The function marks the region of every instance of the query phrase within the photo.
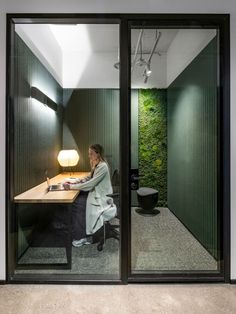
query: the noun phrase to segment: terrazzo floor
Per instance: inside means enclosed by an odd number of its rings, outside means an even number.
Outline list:
[[[236,313],[236,285],[216,284],[218,285],[193,285],[189,284],[183,285],[145,285],[147,284],[131,285],[113,285],[4,285],[0,286],[0,314],[112,314],[212,314],[232,314]]]
[[[158,208],[161,213],[155,216],[147,217],[142,216],[136,213],[135,209],[132,210],[132,249],[132,270],[135,272],[142,272],[143,270],[154,271],[217,271],[217,262],[176,217],[168,208]]]

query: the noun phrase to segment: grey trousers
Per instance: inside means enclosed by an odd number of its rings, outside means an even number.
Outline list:
[[[72,239],[74,240],[78,240],[86,237],[86,205],[88,194],[88,192],[85,192],[81,191],[71,206],[71,211],[72,235]]]

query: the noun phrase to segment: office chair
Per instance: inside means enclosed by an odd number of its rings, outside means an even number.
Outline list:
[[[107,239],[112,238],[113,238],[119,241],[120,235],[119,231],[116,229],[119,229],[120,225],[116,225],[112,224],[108,221],[105,221],[103,227],[101,228],[103,232],[99,231],[97,250],[102,251],[105,243]],[[120,219],[120,206],[119,195],[120,197],[119,190],[119,173],[117,169],[116,169],[113,174],[111,180],[112,185],[113,189],[113,193],[112,194],[108,194],[107,196],[113,198],[113,201],[117,208],[117,213],[116,218]]]

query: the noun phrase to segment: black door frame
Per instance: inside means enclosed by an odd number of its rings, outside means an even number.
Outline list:
[[[135,282],[155,282],[159,283],[163,282],[230,282],[230,276],[230,67],[229,14],[223,14],[7,14],[6,81],[6,198],[6,275],[7,283],[85,283],[108,284],[112,283],[123,284]],[[11,127],[14,121],[13,110],[13,99],[12,88],[13,80],[11,59],[14,25],[16,23],[25,23],[29,24],[40,23],[58,23],[115,24],[120,24],[120,144],[121,150],[120,154],[121,190],[121,219],[122,223],[121,234],[120,280],[112,280],[104,278],[86,278],[72,281],[71,278],[53,275],[37,278],[36,275],[29,277],[25,281],[22,277],[12,278],[9,274],[9,246],[10,238],[8,234],[10,229],[9,222],[11,218],[10,214],[13,204],[13,158],[14,154],[13,147],[14,133]],[[220,273],[214,274],[201,273],[167,274],[150,274],[138,275],[131,274],[131,226],[130,209],[130,191],[129,187],[130,183],[129,175],[130,169],[130,66],[130,37],[131,27],[140,26],[144,27],[157,26],[168,28],[215,28],[219,30],[220,38],[220,63],[219,110],[219,120],[221,132],[219,138],[219,154],[220,158],[219,169],[219,183],[218,190],[220,194],[218,205],[222,209],[220,218],[222,239],[221,243],[223,264]]]

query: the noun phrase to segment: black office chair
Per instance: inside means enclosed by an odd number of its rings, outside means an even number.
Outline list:
[[[105,221],[103,227],[94,236],[94,240],[97,236],[97,241],[95,240],[97,243],[98,241],[97,249],[98,251],[102,251],[105,243],[107,239],[112,238],[113,238],[119,241],[120,237],[119,229],[120,225],[118,224],[112,224],[108,221]],[[119,183],[119,173],[117,169],[116,169],[113,174],[111,180],[112,185],[113,189],[113,193],[112,194],[108,194],[107,196],[113,198],[113,201],[117,208],[117,213],[116,218],[120,220],[120,204]]]

